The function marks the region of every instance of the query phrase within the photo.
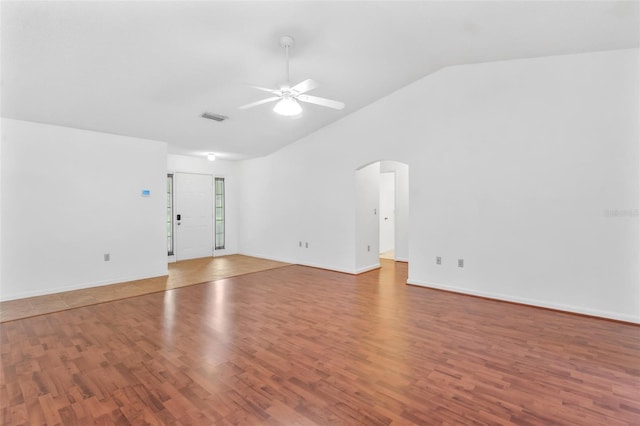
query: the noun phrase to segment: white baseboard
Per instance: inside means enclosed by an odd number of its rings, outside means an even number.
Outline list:
[[[337,268],[335,266],[317,263],[300,261],[291,259],[275,257],[267,255],[252,253],[243,252],[242,255],[259,258],[281,262],[327,270],[354,275],[376,269],[381,267],[379,263],[365,267],[356,270],[352,269]]]
[[[226,250],[215,250],[213,256],[214,257],[218,257],[227,256],[231,255],[238,254],[236,251]]]
[[[358,275],[359,274],[360,274],[374,270],[381,268],[381,264],[380,263],[376,263],[365,267],[360,268],[355,270],[354,274]]]
[[[280,262],[294,264],[296,264],[299,263],[294,260],[283,258],[275,257],[267,255],[254,253],[246,252],[238,252],[237,254],[245,256],[258,258],[275,261]]]
[[[85,289],[109,285],[118,284],[126,282],[159,277],[168,276],[168,269],[165,271],[150,275],[139,275],[124,277],[113,279],[95,281],[91,282],[59,287],[49,288],[42,290],[29,291],[11,294],[8,295],[3,293],[0,297],[0,301],[8,301],[53,294],[76,290]]]
[[[512,302],[532,306],[585,315],[610,319],[633,323],[640,324],[640,317],[613,312],[562,304],[553,302],[530,299],[496,293],[485,292],[459,287],[424,281],[408,278],[407,284],[448,291],[462,294],[482,297],[501,301]]]

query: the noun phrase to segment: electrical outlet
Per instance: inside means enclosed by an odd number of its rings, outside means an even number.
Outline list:
[[[370,252],[370,245],[367,246],[367,251]]]
[[[299,241],[299,246],[301,249],[302,245],[302,241]]]
[[[437,265],[441,265],[442,261],[441,257],[439,256],[437,256],[436,259],[436,263]]]
[[[458,259],[458,267],[462,268],[463,266],[464,268],[464,259]]]
[[[105,253],[104,256],[104,261],[110,261],[110,255],[109,253]]]
[[[305,248],[309,248],[309,243],[307,242],[305,242]]]

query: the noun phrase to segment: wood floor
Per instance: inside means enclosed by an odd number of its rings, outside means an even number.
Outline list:
[[[57,293],[48,295],[26,298],[10,301],[0,302],[0,322],[8,321],[79,307],[157,292],[244,274],[266,270],[287,265],[286,263],[240,255],[228,255],[230,256],[210,257],[177,262],[168,264],[169,274],[165,276],[91,288]]]
[[[406,285],[406,264],[383,260],[383,269],[355,276],[293,265],[242,276],[23,319],[0,324],[1,359],[0,401],[2,425],[59,425],[119,424],[268,425],[399,424],[640,425],[640,328],[632,325],[481,299]]]
[[[381,259],[394,260],[395,260],[395,250],[390,250],[382,253],[381,252],[379,256]]]

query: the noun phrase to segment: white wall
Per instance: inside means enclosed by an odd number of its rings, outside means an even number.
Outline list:
[[[636,322],[640,322],[639,219],[632,214],[613,217],[605,212],[615,209],[631,211],[638,208],[639,179],[638,148],[638,49],[625,50],[450,67],[427,77],[267,157],[243,162],[241,169],[244,177],[241,250],[252,254],[347,271],[356,272],[355,222],[356,168],[384,159],[408,163],[410,179],[409,282],[419,284]],[[298,239],[308,238],[315,250],[304,255],[296,248]],[[456,268],[457,258],[465,258],[465,268]],[[435,256],[443,257],[443,266],[435,265]]]
[[[640,322],[639,248],[637,238],[638,218],[607,218],[606,210],[637,208],[639,188],[637,184],[638,118],[638,49],[453,68],[429,82],[429,93],[436,107],[424,112],[434,118],[428,133],[428,167],[412,167],[412,179],[420,193],[412,195],[412,231],[423,238],[412,239],[411,252],[420,253],[425,261],[411,263],[410,282],[584,313]],[[443,266],[435,265],[434,256],[443,256]],[[465,268],[456,266],[457,258],[465,258]]]
[[[225,250],[215,250],[214,256],[220,256],[238,253],[238,237],[241,183],[238,169],[240,163],[233,161],[228,161],[217,159],[213,162],[209,161],[205,158],[200,158],[173,154],[167,156],[167,167],[168,173],[174,173],[178,172],[187,173],[207,174],[213,177],[225,177]]]
[[[2,119],[2,135],[1,194],[3,210],[1,221],[2,234],[0,299],[7,300],[167,274],[165,222],[166,143],[29,122]],[[149,197],[140,196],[143,189],[152,191]],[[108,263],[103,260],[104,253],[110,253],[111,259]]]
[[[303,140],[288,146],[271,156],[244,161],[240,163],[243,183],[240,218],[240,252],[249,255],[347,272],[355,272],[355,167],[351,168],[335,146],[330,148]]]
[[[2,203],[2,195],[3,191],[2,182],[3,182],[2,175],[2,155],[3,145],[2,140],[3,130],[2,130],[4,122],[3,120],[0,120],[0,300],[2,300],[2,275],[3,277],[2,268],[2,210],[3,212]]]

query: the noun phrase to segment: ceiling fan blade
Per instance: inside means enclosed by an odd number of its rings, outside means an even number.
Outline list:
[[[312,79],[308,79],[292,87],[291,90],[297,92],[298,94],[302,94],[314,89],[318,87],[318,83]]]
[[[281,95],[281,91],[279,90],[266,88],[258,86],[251,85],[250,87],[263,91],[278,95],[280,96]]]
[[[250,108],[266,103],[278,100],[281,98],[278,96],[276,97],[272,97],[268,98],[258,101],[244,105],[239,107],[239,109],[246,109]]]
[[[303,94],[295,97],[300,101],[319,105],[339,110],[343,109],[345,106],[345,104],[341,102],[324,98],[313,96]]]

